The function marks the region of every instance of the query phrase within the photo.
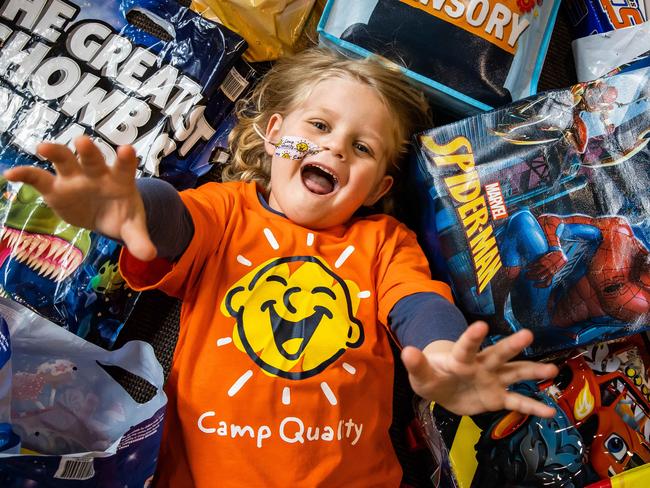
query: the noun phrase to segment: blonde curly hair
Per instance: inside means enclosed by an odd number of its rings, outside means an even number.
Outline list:
[[[263,131],[274,113],[285,116],[307,99],[310,92],[316,84],[326,79],[337,78],[351,79],[374,88],[391,113],[395,116],[394,132],[396,145],[387,172],[394,177],[398,176],[400,162],[407,150],[410,136],[416,131],[429,127],[431,123],[429,106],[422,92],[411,86],[398,68],[392,67],[378,58],[350,59],[332,50],[321,48],[311,48],[291,57],[279,59],[247,97],[239,101],[236,107],[238,122],[229,135],[230,160],[222,173],[222,181],[255,181],[261,189],[267,193],[270,189],[271,158],[265,151],[264,142],[255,130],[256,126]],[[385,197],[381,210],[390,212],[393,202]]]

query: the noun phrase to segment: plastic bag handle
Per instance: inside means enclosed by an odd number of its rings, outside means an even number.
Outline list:
[[[119,349],[112,351],[106,351],[107,354],[97,358],[98,362],[106,365],[117,366],[145,380],[159,390],[163,387],[164,381],[164,374],[162,366],[155,358],[153,347],[148,343],[138,340],[133,340],[128,342]]]
[[[117,366],[147,381],[159,390],[163,387],[164,376],[162,367],[155,356],[152,346],[142,341],[136,340],[129,342],[119,349],[111,351],[104,349],[53,324],[32,311],[6,298],[0,297],[0,314],[6,319],[9,326],[12,343],[16,345],[20,342],[28,342],[33,350],[41,348],[43,352],[50,350],[62,350],[75,351],[79,354],[85,354],[103,364]]]
[[[167,42],[176,37],[176,31],[173,24],[155,13],[145,8],[137,7],[133,7],[127,12],[126,17],[127,21],[132,25],[152,36]],[[147,25],[137,25],[135,21],[136,16],[145,18],[149,21],[156,25],[169,36],[169,39],[164,38],[167,36],[162,36],[153,29],[145,27]]]

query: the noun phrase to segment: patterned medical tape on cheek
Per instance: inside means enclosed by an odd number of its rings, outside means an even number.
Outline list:
[[[297,160],[302,159],[308,155],[319,153],[322,149],[312,142],[300,136],[283,136],[280,141],[276,146],[275,155],[282,158]]]
[[[273,143],[264,136],[256,125],[254,125],[254,129],[259,136],[264,140],[276,147],[274,155],[281,158],[285,159],[300,160],[311,154],[315,154],[323,150],[316,144],[301,136],[283,136],[278,143]]]

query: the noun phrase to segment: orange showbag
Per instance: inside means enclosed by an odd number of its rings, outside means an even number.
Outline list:
[[[262,61],[273,60],[283,55],[291,54],[314,5],[315,0],[193,0],[191,8],[205,17],[223,24],[246,39],[249,45],[244,57],[249,61]]]

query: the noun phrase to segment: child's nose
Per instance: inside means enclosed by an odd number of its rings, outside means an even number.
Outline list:
[[[343,141],[339,137],[331,136],[322,142],[321,148],[326,151],[330,151],[336,158],[343,159],[345,158],[345,146]]]
[[[343,159],[343,153],[342,155],[341,151],[337,151],[328,146],[323,146],[323,150],[331,152],[334,157],[339,159]]]

